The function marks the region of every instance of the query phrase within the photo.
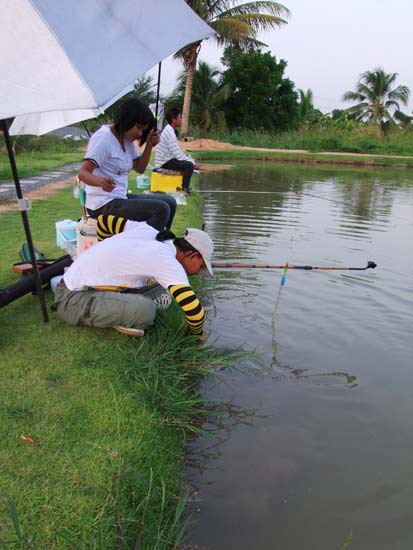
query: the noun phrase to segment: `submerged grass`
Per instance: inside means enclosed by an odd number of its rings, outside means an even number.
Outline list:
[[[0,453],[0,549],[80,549],[127,548],[145,550],[178,548],[184,538],[185,524],[183,517],[187,491],[183,475],[187,431],[198,433],[210,404],[204,403],[197,390],[200,380],[215,373],[214,365],[231,365],[237,358],[199,342],[187,333],[181,312],[175,307],[159,315],[154,326],[143,339],[133,339],[111,330],[67,326],[52,315],[49,323],[42,323],[38,300],[29,294],[1,310],[0,344],[1,348],[0,436],[2,443]],[[54,244],[56,220],[77,217],[79,209],[69,190],[64,190],[47,200],[35,202],[29,214],[36,247],[51,258],[62,253]],[[24,239],[19,212],[0,215],[0,225],[3,237],[1,247],[0,286],[15,282],[15,275],[9,270]],[[175,231],[179,234],[186,225],[200,226],[200,197],[190,196],[187,207],[178,209]],[[48,306],[52,301],[52,294],[46,292]]]

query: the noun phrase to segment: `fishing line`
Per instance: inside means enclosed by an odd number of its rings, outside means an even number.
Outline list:
[[[278,308],[280,301],[282,291],[285,285],[288,271],[288,261],[285,265],[281,278],[280,285],[275,303],[272,318],[272,344],[273,348],[276,344],[275,337],[276,323],[278,319]]]

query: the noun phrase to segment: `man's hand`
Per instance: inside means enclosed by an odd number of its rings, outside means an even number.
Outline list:
[[[156,146],[160,141],[160,132],[156,130],[151,130],[148,135],[147,139],[147,143],[148,143],[152,146]]]
[[[116,185],[112,178],[106,177],[100,178],[101,181],[100,186],[104,191],[109,192],[113,191],[113,190],[116,186]]]
[[[194,169],[196,170],[200,170],[201,168],[199,164],[197,163],[194,164]]]

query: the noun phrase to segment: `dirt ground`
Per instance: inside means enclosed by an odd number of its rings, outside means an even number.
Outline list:
[[[246,150],[269,151],[273,151],[280,152],[284,151],[283,149],[265,148],[260,148],[248,146],[240,146],[214,140],[201,138],[202,139],[195,139],[190,141],[186,141],[180,140],[180,145],[183,149],[188,151],[205,150],[213,151],[230,150]],[[304,153],[308,151],[296,149],[298,150],[288,150],[290,152]]]

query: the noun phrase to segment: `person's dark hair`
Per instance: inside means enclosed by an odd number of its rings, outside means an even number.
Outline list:
[[[168,123],[171,124],[173,119],[178,117],[182,112],[180,109],[176,108],[171,108],[165,113],[165,117]]]
[[[195,252],[199,254],[198,250],[195,249],[187,240],[182,237],[176,237],[172,231],[168,230],[163,230],[158,233],[156,237],[157,241],[163,242],[169,240],[173,240],[173,244],[180,250],[183,252]]]
[[[154,129],[156,125],[155,119],[149,107],[139,100],[134,98],[132,98],[123,102],[118,109],[114,118],[114,128],[117,135],[121,135],[130,129],[136,124],[145,126],[148,125],[148,128],[144,130],[139,143],[142,146],[146,141],[150,130]]]

